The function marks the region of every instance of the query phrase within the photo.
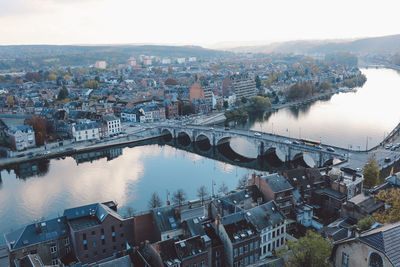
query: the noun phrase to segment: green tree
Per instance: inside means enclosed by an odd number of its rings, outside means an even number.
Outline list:
[[[241,102],[244,104],[248,103],[247,102],[247,98],[243,96],[241,99]]]
[[[358,221],[357,225],[360,229],[361,231],[365,231],[371,228],[371,227],[375,222],[375,221],[372,216],[366,216]]]
[[[229,105],[228,101],[224,101],[223,104],[223,108],[225,108],[225,109],[229,107]]]
[[[148,207],[151,209],[155,208],[160,207],[162,206],[162,202],[160,197],[159,196],[157,192],[153,192],[148,203]]]
[[[264,111],[268,108],[271,107],[271,103],[269,98],[267,97],[258,96],[254,96],[250,98],[250,107],[256,111]]]
[[[364,167],[362,171],[364,178],[364,185],[368,187],[373,187],[378,184],[379,184],[379,167],[377,162],[375,158],[373,157],[371,157],[368,161]]]
[[[69,98],[69,93],[66,87],[64,86],[62,86],[62,88],[59,93],[57,97],[57,100],[63,100]]]
[[[189,115],[194,113],[195,112],[194,107],[195,106],[191,103],[188,102],[184,103],[181,107],[181,115]]]
[[[331,266],[328,260],[331,253],[331,244],[319,235],[309,230],[308,230],[305,236],[295,241],[288,241],[287,244],[288,250],[284,249],[280,250],[278,253],[279,256],[284,257],[284,255],[290,255],[286,263],[285,261],[285,266],[290,267],[326,267]]]

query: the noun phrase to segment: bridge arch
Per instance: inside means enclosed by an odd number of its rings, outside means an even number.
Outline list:
[[[196,144],[200,150],[207,151],[210,149],[212,145],[211,144],[212,141],[210,139],[207,135],[200,133],[202,134],[198,134],[195,139]]]
[[[191,137],[189,133],[185,131],[179,131],[177,135],[177,139],[179,144],[185,146],[189,146],[192,141]]]

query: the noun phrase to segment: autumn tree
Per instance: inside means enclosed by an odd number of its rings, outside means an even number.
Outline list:
[[[361,231],[365,231],[371,228],[371,227],[375,222],[373,217],[369,215],[363,218],[358,221],[357,225],[360,229]]]
[[[284,248],[278,252],[278,256],[284,257],[284,255],[290,255],[286,263],[285,261],[285,266],[290,267],[327,267],[331,266],[328,260],[331,253],[331,244],[319,235],[309,230],[304,237],[302,237],[297,240],[293,241],[289,241],[286,243],[288,249]]]
[[[384,202],[386,206],[389,206],[389,208],[384,210],[385,211],[380,211],[373,214],[374,219],[379,222],[382,223],[391,223],[395,222],[400,221],[400,189],[390,189],[388,190],[381,190],[376,196],[377,199]]]
[[[48,80],[53,81],[55,81],[57,79],[57,75],[53,73],[50,73],[48,76]]]
[[[153,192],[148,203],[148,207],[151,209],[155,208],[160,207],[162,206],[162,202],[160,197],[157,192]]]
[[[251,108],[258,112],[263,111],[264,111],[268,108],[271,107],[271,103],[269,98],[268,97],[258,96],[254,96],[250,98],[250,104]]]
[[[203,205],[204,199],[208,194],[208,190],[207,189],[204,185],[202,186],[199,188],[198,187],[197,194],[197,195],[201,200],[202,205]]]
[[[84,83],[84,88],[97,89],[99,86],[98,82],[95,80],[90,80],[92,81],[88,81]]]
[[[44,118],[40,116],[34,116],[29,119],[28,118],[27,124],[31,126],[33,129],[35,133],[35,137],[36,145],[39,146],[43,146],[47,136],[46,127],[46,122]]]
[[[373,187],[378,184],[379,184],[379,167],[377,162],[375,158],[373,157],[371,157],[368,161],[364,167],[362,171],[364,178],[364,185],[368,187]]]
[[[182,204],[186,199],[186,194],[183,189],[178,189],[178,190],[174,192],[172,199],[172,201],[176,204],[178,204],[178,206],[181,206]]]

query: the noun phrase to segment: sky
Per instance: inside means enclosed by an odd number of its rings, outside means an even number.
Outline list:
[[[356,38],[399,34],[400,17],[398,13],[400,4],[398,0],[363,1],[355,0],[215,0],[194,1],[190,0],[24,0],[0,0],[0,45],[21,44],[116,44],[139,43],[168,44],[191,44],[209,47],[237,43],[248,44],[291,40]]]

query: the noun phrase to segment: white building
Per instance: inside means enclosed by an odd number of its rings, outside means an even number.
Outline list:
[[[86,122],[88,123],[74,124],[72,127],[72,135],[75,142],[77,142],[89,140],[97,140],[100,138],[99,129],[99,124],[95,122]]]
[[[108,136],[113,136],[119,134],[121,131],[121,124],[120,119],[116,117],[113,115],[105,115],[103,118],[103,119],[106,123],[107,124]]]
[[[95,68],[102,69],[106,69],[107,63],[106,65],[106,61],[96,61],[95,64]]]
[[[197,60],[197,58],[195,57],[189,57],[188,60],[190,62],[196,62]]]
[[[286,224],[284,215],[278,210],[275,201],[272,201],[248,210],[247,213],[247,217],[257,229],[260,234],[260,240],[261,238],[260,247],[261,251],[260,258],[262,258],[273,255],[273,251],[281,248],[285,244],[286,240]]]
[[[178,64],[184,64],[185,62],[185,58],[177,58],[176,60]]]
[[[22,126],[13,127],[9,129],[7,133],[12,147],[16,150],[18,151],[22,150],[26,148],[34,147],[36,146],[35,139],[35,134],[31,126],[27,125],[20,125]]]
[[[171,64],[171,59],[169,58],[163,58],[161,63],[164,64]]]
[[[124,121],[136,122],[137,120],[136,112],[135,109],[134,109],[127,108],[123,109],[120,116],[121,116],[121,120]]]

